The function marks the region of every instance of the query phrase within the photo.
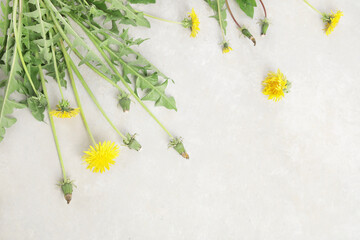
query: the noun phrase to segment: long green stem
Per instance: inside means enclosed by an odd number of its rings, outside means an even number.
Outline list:
[[[95,43],[95,38],[91,38],[93,42],[97,48],[109,65],[120,79],[124,85],[131,94],[144,109],[173,140],[174,138],[172,135],[165,127],[155,116],[147,107],[135,93],[126,82],[122,75],[119,73],[117,69],[111,61],[102,50],[99,45]],[[85,58],[73,47],[72,46],[71,42],[62,29],[61,26],[54,15],[55,14],[51,11],[50,10],[51,17],[58,31],[65,41],[79,58],[82,60]],[[89,63],[85,62],[86,65],[90,67],[93,71],[102,77],[111,84],[115,87],[121,91],[124,91],[119,86]],[[80,25],[85,30],[87,30],[85,26],[79,22],[74,18],[71,18]],[[93,35],[90,35],[87,31],[87,34],[89,38]]]
[[[19,28],[17,31],[16,20],[17,12],[16,12],[18,5],[18,0],[14,0],[13,5],[13,14],[12,12],[13,20],[13,26],[14,30],[15,42],[18,54],[24,70],[27,77],[35,94],[38,96],[39,96],[38,92],[36,89],[29,73],[25,62],[22,53],[21,42],[21,38],[20,36],[22,28],[22,0],[20,0],[19,9],[19,18],[18,22],[19,26]]]
[[[182,22],[174,21],[169,20],[154,16],[143,12],[144,15],[151,18],[162,21],[170,23],[178,24],[182,25]]]
[[[218,11],[219,19],[218,18],[220,26],[223,39],[224,43],[225,41],[225,35],[224,30],[222,24],[221,9],[220,2],[221,1],[217,0],[217,5],[218,9],[217,7]]]
[[[52,55],[54,66],[55,75],[58,86],[62,99],[63,101],[64,99],[64,97],[61,84],[60,81],[59,73],[58,68],[57,61],[55,53],[55,49],[52,39],[52,34],[50,30],[49,35],[51,43],[51,47]]]
[[[171,139],[174,139],[173,135],[169,132],[166,128],[155,116],[135,93],[123,77],[119,72],[115,66],[100,46],[100,40],[99,40],[81,23],[76,19],[72,18],[85,32],[89,38],[93,43],[103,57],[110,67],[119,78],[125,87],[130,93],[144,109],[158,124],[168,135]],[[111,49],[104,47],[107,51],[115,57],[117,57],[117,55],[111,51]],[[117,58],[120,62],[124,63],[124,62],[121,58]],[[135,72],[134,72],[134,74],[139,74]]]
[[[323,13],[322,13],[313,6],[306,0],[303,0],[307,5],[317,12],[321,15],[323,15]]]
[[[131,94],[139,103],[145,110],[159,125],[169,136],[170,138],[174,139],[173,135],[169,132],[166,128],[155,116],[146,106],[142,101],[135,93],[128,84],[109,58],[102,49],[99,44],[98,40],[91,34],[87,31],[86,32],[87,34],[90,40],[91,40],[98,50],[110,67],[119,78],[124,85],[125,87]],[[112,51],[109,49],[107,49],[107,51]]]
[[[71,42],[70,40],[62,29],[59,23],[51,11],[51,17],[55,25],[57,31],[68,45],[73,52],[77,55],[80,60],[84,60],[85,59],[77,49],[73,47]],[[90,63],[89,62],[85,62],[85,64],[97,74],[113,85],[115,87],[121,92],[124,92],[124,90],[119,86],[115,83],[109,78]]]
[[[67,67],[68,72],[71,83],[74,93],[77,103],[78,107],[80,108],[80,112],[83,122],[91,140],[94,146],[95,144],[96,146],[96,142],[91,132],[84,113],[80,99],[75,83],[73,74],[68,55],[67,54],[66,50],[62,41],[60,41],[60,46],[64,56]]]
[[[10,21],[8,17],[10,10],[10,0],[6,0],[6,2],[4,6],[4,10],[3,14],[5,18],[3,24],[2,31],[3,37],[4,35],[2,43],[0,44],[1,48],[0,53],[0,60],[5,52],[8,39],[8,30],[10,26]]]
[[[161,73],[161,71],[155,66],[151,63],[143,56],[133,49],[120,41],[109,34],[105,32],[101,32],[102,35],[106,38],[112,38],[110,39],[117,42],[117,44],[121,45],[122,48],[126,49],[126,51],[130,51],[133,54],[140,58],[144,59],[149,66],[157,72],[163,77],[167,79],[168,77]],[[100,28],[94,25],[89,21],[85,23],[95,30],[101,30]],[[76,19],[76,22],[80,22],[72,15],[70,17],[75,21],[74,19]],[[76,55],[78,55],[77,53]]]
[[[122,138],[125,140],[127,140],[127,139],[113,123],[107,115],[103,109],[93,93],[89,87],[81,74],[67,53],[65,54],[67,55],[66,57],[69,61],[72,68],[75,73],[83,86],[93,101],[104,117],[112,127],[120,136]]]
[[[51,126],[54,139],[57,150],[58,155],[62,171],[64,180],[65,181],[67,180],[66,173],[63,161],[62,156],[60,149],[59,141],[58,140],[54,122],[53,118],[50,114],[51,109],[50,106],[48,95],[45,82],[44,76],[42,70],[41,65],[38,65],[40,77],[42,85],[43,90],[47,101],[47,105],[49,118]]]

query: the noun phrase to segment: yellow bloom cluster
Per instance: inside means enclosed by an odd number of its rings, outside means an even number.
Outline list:
[[[277,101],[281,100],[282,97],[284,97],[284,92],[288,89],[288,85],[289,83],[283,73],[279,70],[275,73],[276,72],[269,72],[268,75],[262,84],[264,86],[263,93],[265,95],[269,95],[268,99],[271,100]]]
[[[330,35],[334,30],[335,28],[338,24],[340,19],[343,15],[343,12],[341,11],[337,11],[337,13],[332,12],[332,13],[323,17],[324,22],[326,23],[324,31],[325,31],[326,35]]]
[[[229,43],[228,42],[224,42],[223,45],[222,52],[223,54],[228,53],[233,50],[229,45]]]
[[[80,110],[79,108],[71,108],[68,100],[61,100],[59,104],[57,105],[55,110],[51,110],[50,113],[51,116],[59,118],[70,118],[74,117],[79,114]]]
[[[191,19],[191,25],[190,30],[191,28],[191,34],[190,36],[194,38],[195,38],[198,33],[200,30],[199,26],[200,24],[199,18],[197,16],[193,8],[192,10],[189,14],[189,16]]]
[[[94,172],[98,172],[102,173],[105,172],[105,169],[109,170],[110,166],[111,165],[115,164],[115,163],[114,159],[118,157],[120,152],[119,148],[120,147],[113,142],[109,141],[101,143],[102,142],[100,142],[94,146],[89,146],[91,147],[87,150],[89,151],[84,151],[85,155],[83,157],[84,161],[88,164],[87,170],[88,168]]]

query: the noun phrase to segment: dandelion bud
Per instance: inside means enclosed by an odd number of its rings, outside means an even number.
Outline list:
[[[67,204],[69,204],[72,198],[73,187],[73,183],[68,178],[67,180],[63,180],[60,184],[62,190],[64,194],[65,199],[67,202]]]
[[[247,28],[242,28],[241,31],[242,34],[249,39],[254,43],[254,47],[256,45],[256,41],[252,34],[251,34]]]
[[[261,36],[265,36],[267,32],[269,25],[269,20],[266,18],[262,20],[260,20],[261,28]]]
[[[175,149],[183,158],[188,159],[189,159],[189,156],[185,149],[181,138],[176,138],[172,140],[171,140],[169,144],[169,147],[171,147]]]
[[[139,142],[135,139],[136,134],[132,135],[128,133],[126,136],[128,138],[124,140],[123,139],[123,143],[130,149],[137,150],[135,151],[140,151],[142,147]]]
[[[131,99],[130,99],[128,94],[124,93],[122,93],[119,97],[119,104],[123,110],[123,112],[128,112],[130,109]]]

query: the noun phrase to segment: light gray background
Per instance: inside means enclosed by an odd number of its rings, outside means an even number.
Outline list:
[[[234,51],[223,56],[220,49],[221,36],[217,22],[209,17],[213,12],[204,1],[159,0],[156,5],[138,7],[155,15],[180,21],[191,8],[195,9],[201,21],[201,31],[196,39],[189,38],[189,31],[179,26],[151,20],[152,29],[131,29],[132,36],[150,38],[138,50],[165,73],[175,80],[177,84],[169,86],[169,93],[177,99],[178,113],[155,107],[154,111],[174,135],[184,137],[191,160],[184,160],[172,149],[167,150],[168,137],[137,104],[125,115],[116,104],[116,90],[97,77],[85,67],[80,67],[90,85],[111,117],[123,131],[137,132],[144,149],[139,153],[123,148],[115,166],[105,174],[94,174],[87,170],[80,159],[90,143],[80,117],[69,120],[55,120],[67,171],[78,187],[74,192],[71,204],[67,205],[56,183],[62,177],[49,124],[37,122],[26,109],[15,112],[18,122],[7,131],[5,140],[0,144],[0,240],[35,239],[53,240],[62,239],[122,239],[143,240],[176,239],[217,240],[232,239],[271,240],[360,240],[360,143],[359,20],[360,2],[353,0],[312,0],[313,4],[323,11],[342,9],[345,13],[334,33],[328,37],[322,32],[323,24],[318,15],[300,0],[265,0],[272,23],[266,38],[260,38],[258,26],[237,9],[234,1],[229,0],[239,21],[246,24],[258,40],[258,45],[254,48],[247,39],[239,38],[239,32],[229,17],[228,38]],[[261,83],[268,71],[276,71],[279,67],[293,84],[292,91],[279,103],[270,102],[261,92]],[[121,142],[79,86],[90,125],[98,141],[109,140]],[[49,88],[53,107],[58,100],[56,84],[52,81]],[[257,8],[255,15],[258,20],[262,15],[262,8]],[[73,101],[72,92],[68,91],[66,95]]]

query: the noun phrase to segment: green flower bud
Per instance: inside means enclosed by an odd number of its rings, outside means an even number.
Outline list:
[[[254,43],[254,46],[256,46],[256,41],[252,34],[251,34],[247,28],[242,28],[241,31],[242,34],[249,39]]]
[[[73,186],[73,181],[72,181],[69,179],[65,180],[64,180],[58,185],[60,185],[64,195],[65,199],[67,202],[67,204],[69,204],[72,198]]]
[[[128,94],[124,93],[121,93],[119,96],[119,104],[123,110],[123,112],[128,112],[130,109],[131,99],[130,99]]]
[[[175,149],[183,158],[188,159],[189,159],[189,156],[185,149],[181,138],[176,138],[172,140],[171,140],[169,144],[169,147],[171,147]]]
[[[132,135],[128,133],[126,136],[128,138],[125,140],[123,140],[123,143],[130,149],[137,150],[135,151],[140,151],[142,147],[139,142],[135,139],[136,134]]]
[[[266,18],[262,20],[260,20],[261,28],[261,36],[265,36],[267,32],[269,25],[270,24],[268,19]]]

